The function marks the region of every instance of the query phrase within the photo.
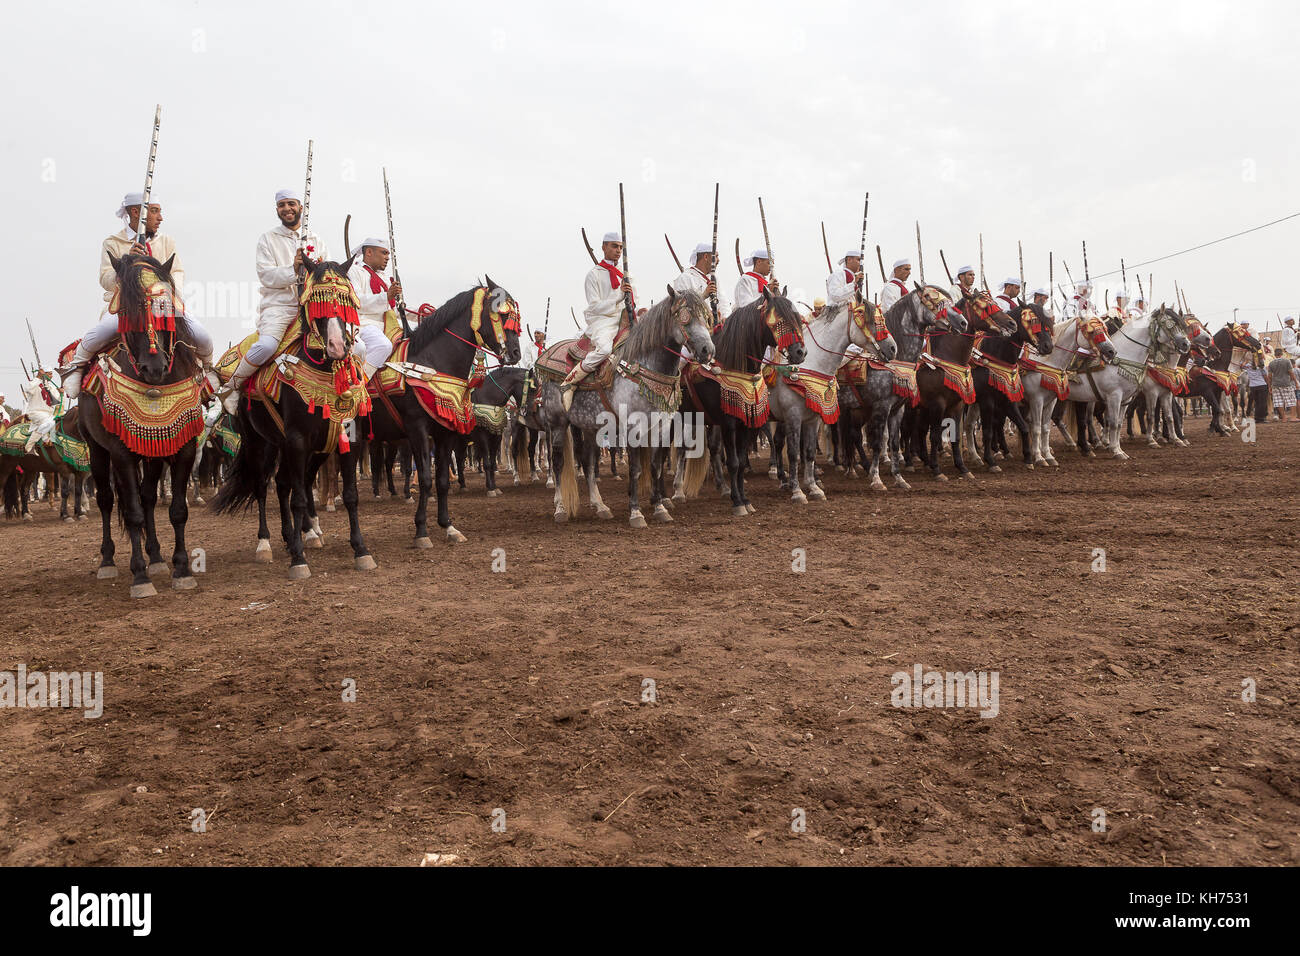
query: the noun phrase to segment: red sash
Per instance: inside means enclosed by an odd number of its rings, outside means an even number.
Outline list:
[[[388,285],[377,272],[367,265],[362,266],[370,275],[370,293],[377,294],[388,290]]]
[[[622,282],[623,274],[616,266],[606,261],[602,260],[597,264],[608,272],[612,290],[617,291],[620,287]]]
[[[907,291],[906,287],[901,281],[896,278],[892,278],[890,281],[891,283],[896,285],[899,289],[901,294],[906,295]]]
[[[753,271],[745,273],[746,276],[754,278],[756,280],[760,294],[765,291],[768,284],[768,280],[754,272]]]

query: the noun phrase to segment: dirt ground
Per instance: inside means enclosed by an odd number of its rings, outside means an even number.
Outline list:
[[[713,492],[677,508],[675,524],[629,529],[623,482],[601,482],[616,519],[555,525],[544,486],[503,484],[504,498],[488,499],[477,474],[451,504],[469,544],[413,550],[410,503],[362,494],[362,525],[380,569],[354,572],[343,511],[324,513],[325,549],[307,552],[314,576],[291,584],[277,530],[274,564],[254,564],[255,516],[218,518],[194,506],[188,541],[207,552],[198,590],[129,598],[129,544],[119,535],[119,579],[97,582],[99,519],[64,525],[41,504],[33,522],[0,524],[0,576],[6,584],[0,669],[103,671],[103,718],[53,708],[0,710],[0,862],[11,864],[418,864],[425,852],[457,854],[460,864],[1297,864],[1300,860],[1296,475],[1300,426],[1262,424],[1256,446],[1209,435],[1205,418],[1187,421],[1192,448],[1155,450],[1129,440],[1129,463],[1059,452],[1060,470],[1023,470],[942,484],[910,474],[915,491],[875,494],[827,467],[828,502],[794,505],[762,474],[751,485],[758,514],[738,520]],[[925,669],[998,673],[1000,712],[891,707],[891,673]],[[192,809],[206,810],[207,832],[191,832]],[[794,548],[806,549],[806,573],[792,572]],[[1257,682],[1257,701],[1242,702],[1244,679]],[[506,573],[491,571],[496,548],[504,549]],[[1106,572],[1092,571],[1096,548],[1105,549]],[[342,701],[347,678],[356,681],[356,702]],[[1093,832],[1095,809],[1105,812],[1106,832]],[[649,678],[658,701],[641,702]]]

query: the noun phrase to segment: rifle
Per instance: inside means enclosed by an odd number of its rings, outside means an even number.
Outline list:
[[[985,290],[991,297],[992,295],[988,285],[984,270],[984,255],[983,250],[982,231],[979,235],[979,263],[981,284],[984,286]]]
[[[859,267],[862,276],[861,285],[858,289],[859,296],[863,295],[867,292],[866,279],[865,256],[865,243],[867,227],[867,221],[869,202],[869,192],[865,194],[864,203],[864,211],[860,245]]]
[[[1127,290],[1127,284],[1126,271],[1123,257],[1121,259],[1121,278],[1123,287]]]
[[[834,272],[834,268],[832,262],[829,252],[825,229],[823,220],[821,223],[821,230],[823,241],[824,252],[828,268],[828,272]]]
[[[765,215],[762,198],[758,196],[758,201],[766,251],[768,256],[769,266],[769,281],[776,283],[774,266],[775,262],[766,225]]]
[[[350,213],[345,217],[344,232],[344,243],[345,255],[347,258],[351,258],[351,250],[349,238],[349,233],[350,221],[352,217]]]
[[[956,285],[953,279],[943,251],[941,248],[940,252],[941,260],[945,269],[945,272],[948,277],[949,285]]]
[[[916,223],[916,230],[918,254],[918,268],[921,283],[924,287],[926,283],[924,272],[921,233],[919,225],[919,220]]]
[[[1054,254],[1049,251],[1049,293],[1055,287],[1054,276]],[[1054,293],[1049,294],[1049,303],[1051,306],[1051,313],[1054,318]]]
[[[737,237],[735,241],[735,260],[738,271],[742,276],[746,273],[743,267],[739,249],[739,238]]]
[[[161,116],[161,105],[157,104],[149,154],[141,206],[137,226],[136,241],[142,244],[147,236],[147,219],[159,136]]]
[[[883,265],[883,260],[880,247],[877,243],[876,248],[878,263],[882,279],[882,284],[887,284],[888,280]]]
[[[624,291],[624,307],[628,315],[629,327],[635,324],[636,319],[635,310],[630,284],[626,281],[626,277],[629,273],[628,261],[628,246],[626,229],[623,184],[619,183],[620,218],[620,229],[622,238],[623,256],[622,260],[624,280],[622,284]]]
[[[1021,242],[1018,240],[1019,271],[1020,277],[1020,292],[1022,299],[1026,292],[1024,278],[1023,255],[1023,250]]]
[[[676,254],[666,233],[664,235],[665,240],[671,255],[680,273],[685,271],[685,270]]]
[[[306,175],[302,214],[299,224],[299,252],[304,251],[308,230],[312,168],[313,141],[309,138]],[[305,288],[306,256],[304,256],[302,271],[298,273],[298,294],[300,299]],[[300,321],[305,335],[310,333],[310,326],[305,309],[300,311]]]
[[[29,319],[26,319],[27,328],[29,333],[29,337],[31,341],[36,362],[36,367],[39,369],[44,368],[39,357],[39,353],[34,334]]]
[[[398,270],[389,186],[386,174],[386,167],[383,172],[390,255],[394,280],[397,285],[401,285],[400,276]],[[406,316],[405,302],[403,290],[396,303],[400,320],[406,335],[410,337],[411,331]]]
[[[715,290],[711,293],[710,300],[715,329],[720,321],[716,285],[717,242],[720,183],[715,182],[715,197],[710,264],[710,281]]]
[[[599,265],[599,260],[595,257],[594,252],[587,238],[585,231],[585,227],[581,227],[581,232],[584,245],[594,265]]]
[[[1082,250],[1085,274],[1085,282],[1090,281],[1090,278],[1086,250],[1086,240],[1082,242]]]

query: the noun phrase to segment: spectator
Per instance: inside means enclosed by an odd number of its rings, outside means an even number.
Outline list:
[[[1250,365],[1245,368],[1242,375],[1248,394],[1245,399],[1244,417],[1253,419],[1257,424],[1268,421],[1268,379],[1260,357],[1252,357]]]
[[[1300,379],[1291,361],[1286,355],[1283,348],[1279,347],[1274,350],[1275,358],[1268,364],[1266,375],[1272,393],[1275,416],[1279,421],[1288,420],[1286,413],[1288,409],[1293,410],[1290,421],[1300,421],[1300,410],[1297,406],[1296,387],[1300,383]]]

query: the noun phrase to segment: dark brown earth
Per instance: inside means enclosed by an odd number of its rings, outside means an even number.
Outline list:
[[[486,499],[479,475],[453,501],[453,518],[470,543],[416,552],[408,503],[362,498],[362,522],[380,570],[354,572],[343,511],[324,515],[326,548],[308,553],[314,576],[291,584],[277,533],[274,565],[252,563],[256,520],[193,509],[189,540],[208,554],[198,590],[132,601],[128,575],[97,582],[98,519],[67,526],[40,505],[35,522],[0,525],[0,574],[7,586],[0,669],[104,671],[106,706],[98,721],[68,710],[0,710],[0,861],[11,864],[418,864],[425,852],[455,853],[463,864],[1295,864],[1300,861],[1295,485],[1300,426],[1263,424],[1257,445],[1207,436],[1205,418],[1188,421],[1193,448],[1152,450],[1130,440],[1130,463],[1060,453],[1060,471],[1008,471],[944,485],[913,474],[914,491],[875,495],[828,468],[829,503],[795,506],[764,477],[752,483],[758,515],[738,521],[713,493],[678,508],[674,525],[629,529],[622,483],[602,482],[618,520],[552,524],[549,491],[532,484]],[[1000,713],[890,707],[891,673],[917,665],[945,671],[998,671]],[[210,817],[206,834],[190,831],[191,810],[202,806]],[[806,548],[807,573],[791,573],[792,548]],[[494,548],[505,549],[507,573],[491,573]],[[1091,571],[1094,548],[1106,549],[1107,572]],[[1242,702],[1243,679],[1257,681],[1258,701]],[[644,679],[655,681],[658,703],[641,703]],[[356,679],[357,701],[341,702],[344,679]],[[1095,807],[1106,812],[1107,832],[1091,831]],[[806,832],[791,832],[794,809],[805,811]],[[505,810],[505,833],[492,831],[493,809]]]

